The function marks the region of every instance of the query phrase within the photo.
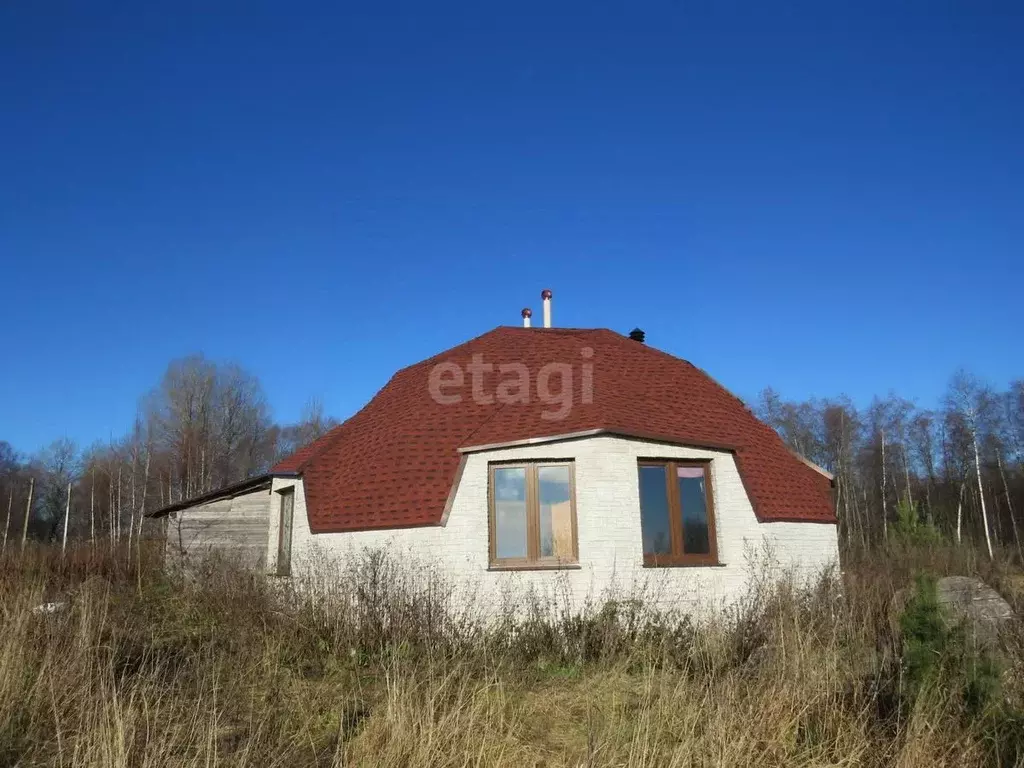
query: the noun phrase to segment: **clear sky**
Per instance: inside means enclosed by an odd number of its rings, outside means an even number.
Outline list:
[[[415,3],[107,2],[0,2],[0,339],[0,436],[27,453],[64,434],[86,444],[127,430],[139,396],[157,382],[169,359],[192,352],[237,361],[261,378],[277,419],[292,421],[312,394],[341,418],[359,408],[395,370],[501,324],[517,324],[522,306],[540,310],[539,291],[553,289],[555,325],[645,328],[650,343],[695,362],[744,398],[770,384],[792,399],[847,393],[861,403],[891,388],[926,405],[936,402],[952,370],[961,364],[999,385],[1023,375],[1020,303],[1024,252],[1024,5],[1018,2],[836,3]]]

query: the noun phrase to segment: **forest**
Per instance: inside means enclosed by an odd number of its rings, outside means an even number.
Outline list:
[[[23,537],[44,541],[63,538],[66,516],[68,540],[100,540],[114,547],[150,530],[141,524],[147,511],[246,479],[264,472],[280,458],[320,436],[338,422],[324,415],[322,403],[316,398],[309,399],[297,424],[274,423],[260,380],[236,364],[215,362],[197,354],[171,362],[157,386],[141,399],[135,420],[121,439],[81,448],[70,439],[60,438],[31,456],[21,456],[10,443],[0,440],[0,513],[6,521],[2,542],[3,550],[19,545]]]
[[[859,408],[846,396],[790,402],[769,387],[760,394],[754,409],[760,418],[774,428],[793,450],[833,474],[841,542],[848,549],[868,549],[888,540],[894,526],[920,537],[974,543],[992,556],[994,548],[1011,548],[1021,557],[1018,511],[1024,502],[1024,380],[1015,380],[1003,391],[967,372],[959,369],[950,378],[942,401],[933,408],[923,408],[896,393],[874,398],[866,407]]]
[[[844,548],[865,550],[888,540],[895,526],[921,536],[974,544],[990,554],[995,548],[1008,548],[1021,555],[1019,512],[1024,509],[1024,380],[1015,380],[1002,390],[960,369],[950,377],[943,400],[929,409],[893,392],[860,406],[844,395],[800,401],[791,401],[769,387],[749,405],[794,451],[835,475],[834,497]],[[63,537],[66,514],[68,538],[101,540],[111,544],[143,534],[144,512],[265,472],[277,460],[319,436],[338,422],[325,414],[321,401],[310,399],[298,424],[275,424],[259,379],[239,366],[194,355],[171,362],[159,383],[140,400],[137,416],[122,439],[81,448],[66,437],[27,457],[0,440],[0,514],[5,520],[2,549],[18,545],[22,537],[48,541]]]

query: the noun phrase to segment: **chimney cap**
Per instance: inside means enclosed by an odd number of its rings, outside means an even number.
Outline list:
[[[551,290],[547,289],[543,289],[541,293],[541,297],[543,300],[547,300],[551,299],[553,295]]]
[[[642,343],[646,342],[645,341],[645,332],[639,328],[635,328],[629,332],[628,337],[632,340]]]
[[[524,308],[521,313],[522,318],[528,318],[532,317],[532,310],[529,308]]]

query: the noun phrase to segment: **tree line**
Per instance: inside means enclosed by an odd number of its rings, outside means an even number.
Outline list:
[[[848,397],[787,401],[771,388],[762,391],[753,409],[759,417],[775,429],[791,448],[835,475],[834,496],[841,538],[846,547],[869,548],[912,530],[959,543],[975,543],[991,556],[994,548],[1009,548],[1023,560],[1019,514],[1024,506],[1024,380],[1015,380],[1004,390],[996,388],[961,369],[951,377],[942,400],[935,409],[923,408],[896,394],[874,398],[866,408],[858,408]]]
[[[81,448],[69,438],[61,438],[31,456],[22,456],[7,442],[0,440],[0,524],[4,525],[1,547],[6,550],[19,547],[23,536],[41,541],[63,537],[66,516],[68,538],[89,539],[114,546],[142,535],[145,512],[266,472],[276,461],[323,434],[338,422],[325,415],[320,400],[310,399],[298,424],[274,423],[259,379],[236,364],[215,362],[197,354],[171,362],[158,384],[142,398],[133,424],[120,439]]]
[[[916,526],[934,536],[978,545],[990,553],[996,548],[1011,548],[1024,560],[1019,515],[1024,509],[1024,380],[1013,381],[1002,391],[961,370],[950,379],[945,395],[935,409],[923,408],[893,392],[860,408],[847,396],[790,401],[771,388],[762,391],[752,408],[794,451],[834,474],[834,496],[841,540],[846,547],[870,549]],[[194,355],[171,362],[157,386],[142,398],[132,426],[120,439],[82,449],[65,437],[31,456],[20,456],[9,443],[0,440],[0,522],[4,523],[3,549],[19,546],[22,534],[47,541],[62,536],[66,513],[68,537],[116,543],[141,534],[145,512],[263,473],[277,461],[336,425],[316,398],[308,403],[298,424],[274,423],[259,379],[239,366]]]

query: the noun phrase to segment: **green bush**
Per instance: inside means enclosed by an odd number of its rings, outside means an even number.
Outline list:
[[[911,696],[916,695],[924,685],[933,679],[938,671],[951,639],[938,601],[936,581],[932,575],[919,574],[916,579],[916,587],[900,618],[900,625],[902,636],[902,655],[904,678]]]
[[[929,687],[960,692],[961,711],[965,722],[974,723],[991,749],[995,765],[1014,765],[1024,749],[1024,717],[1018,709],[1005,700],[1000,665],[989,651],[968,642],[962,627],[951,627],[938,600],[936,578],[929,574],[918,574],[915,589],[900,618],[902,641],[903,695],[905,705],[909,705]]]
[[[970,660],[967,672],[967,680],[964,690],[964,697],[967,713],[973,717],[983,714],[992,705],[998,702],[1001,688],[1001,675],[999,667],[995,660],[987,653],[982,653],[978,658]]]
[[[916,504],[902,499],[897,506],[897,519],[894,527],[897,539],[908,545],[935,545],[942,542],[942,534],[932,522],[922,520]]]

